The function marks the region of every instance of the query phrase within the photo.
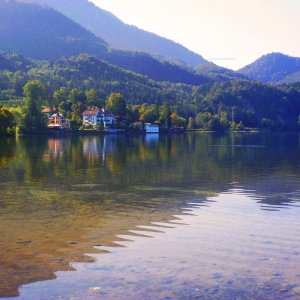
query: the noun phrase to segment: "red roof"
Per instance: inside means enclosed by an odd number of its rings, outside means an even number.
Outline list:
[[[88,109],[81,114],[84,116],[91,116],[96,115],[98,114],[100,110],[97,108],[93,108],[95,109]]]
[[[58,109],[54,107],[52,108],[54,109],[52,109],[48,107],[44,108],[42,111],[42,113],[45,113],[58,112]]]
[[[42,113],[50,113],[51,111],[51,110],[48,106],[46,109],[45,107],[42,111]]]

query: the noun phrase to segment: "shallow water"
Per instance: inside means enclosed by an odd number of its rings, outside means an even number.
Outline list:
[[[217,136],[207,134],[167,137],[83,137],[58,139],[26,138],[0,140],[0,297],[18,296],[22,299],[269,299],[300,299],[300,206],[300,136],[296,134],[273,134],[246,133]]]

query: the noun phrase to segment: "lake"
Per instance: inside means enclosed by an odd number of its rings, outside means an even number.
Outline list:
[[[162,136],[152,135],[137,137],[116,136],[51,138],[34,137],[0,138],[0,298],[35,299],[280,299],[300,299],[300,135],[296,133],[234,133],[219,135],[200,133],[174,136]]]

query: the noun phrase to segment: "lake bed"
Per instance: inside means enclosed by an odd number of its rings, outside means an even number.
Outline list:
[[[0,145],[0,297],[18,297],[22,299],[242,299],[300,299],[300,254],[299,222],[300,210],[300,135],[296,133],[234,133],[223,135],[201,133],[172,137],[152,135],[144,137],[106,136],[101,137],[37,138],[2,139]]]

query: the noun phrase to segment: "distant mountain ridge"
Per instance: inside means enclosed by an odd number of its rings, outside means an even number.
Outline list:
[[[246,76],[250,79],[257,80],[266,83],[275,83],[294,82],[300,80],[300,58],[296,57],[292,57],[281,53],[272,53],[263,56],[251,64],[237,71]]]
[[[195,69],[196,73],[199,74],[212,77],[213,79],[217,81],[221,81],[225,78],[232,78],[232,79],[236,78],[243,79],[247,79],[247,77],[242,74],[239,73],[227,68],[221,67],[211,62],[209,62],[197,66]]]
[[[96,37],[85,29],[59,13],[52,9],[39,6],[35,4],[28,5],[11,0],[0,0],[0,49],[4,51],[14,51],[27,57],[39,59],[55,59],[61,56],[70,56],[79,54],[81,52],[87,52],[93,54],[105,53],[107,48],[106,42],[102,39]]]
[[[183,83],[197,85],[211,82],[210,78],[183,67],[153,58],[151,55],[142,52],[124,51],[110,48],[104,40],[96,36],[56,10],[36,3],[25,3],[26,1],[0,0],[0,50],[10,52],[14,51],[26,57],[42,60],[55,60],[63,56],[68,57],[85,53],[96,55],[97,57],[110,63],[131,71],[147,76],[152,79],[158,81],[167,81],[175,83]]]
[[[191,66],[195,66],[207,62],[203,57],[191,51],[185,47],[175,42],[157,35],[140,29],[134,26],[126,24],[112,14],[98,7],[89,1],[87,0],[74,0],[70,1],[66,0],[21,0],[24,2],[33,2],[46,4],[54,8],[62,13],[99,37],[103,38],[111,47],[120,49],[145,52],[156,56],[160,56],[179,61]]]

